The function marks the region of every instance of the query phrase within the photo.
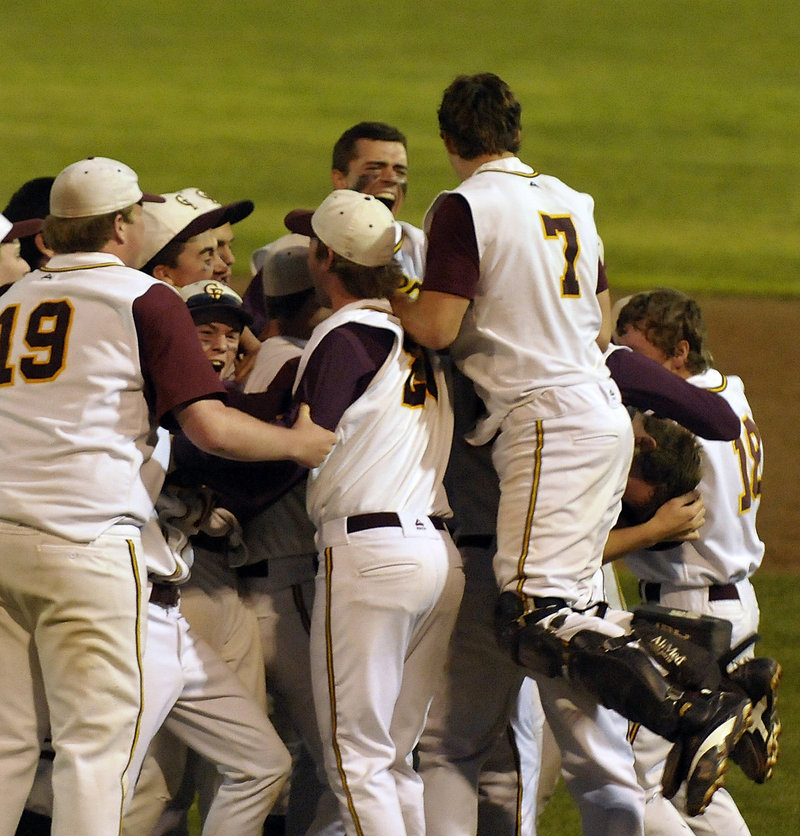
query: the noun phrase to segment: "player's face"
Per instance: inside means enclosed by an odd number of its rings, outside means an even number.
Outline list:
[[[670,359],[666,353],[661,349],[649,342],[643,332],[639,331],[630,324],[625,326],[624,332],[615,334],[614,340],[617,344],[629,347],[634,351],[650,358],[654,360],[666,368],[670,368]]]
[[[141,204],[133,205],[131,220],[122,222],[121,227],[125,235],[124,248],[121,257],[125,264],[131,266],[136,264],[145,240],[145,226],[143,212]],[[118,219],[123,218],[119,214]]]
[[[652,501],[655,490],[653,486],[636,476],[629,475],[623,497],[623,501],[633,508],[637,509],[646,507]]]
[[[233,254],[231,245],[234,239],[233,227],[229,222],[222,226],[213,230],[217,244],[216,254],[217,258],[215,263],[213,276],[215,280],[227,285],[229,284],[232,276],[232,266],[235,262],[235,258]]]
[[[234,375],[234,364],[238,350],[241,331],[239,326],[213,319],[207,322],[196,323],[196,329],[202,349],[222,379],[226,379]]]
[[[170,281],[174,286],[179,288],[197,282],[212,279],[216,247],[216,238],[213,232],[209,230],[191,238],[186,243],[183,250],[178,257],[176,266],[164,271]]]
[[[398,214],[404,200],[407,189],[408,163],[406,150],[402,143],[377,140],[359,139],[355,145],[356,157],[350,162],[348,172],[332,171],[332,180],[335,188],[345,188],[376,196],[388,205],[394,215]]]
[[[31,270],[29,265],[20,255],[20,245],[18,239],[10,242],[0,244],[0,285],[16,282]]]

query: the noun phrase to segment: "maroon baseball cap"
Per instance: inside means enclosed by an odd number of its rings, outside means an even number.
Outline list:
[[[36,218],[12,222],[10,229],[2,239],[1,243],[7,243],[22,238],[34,235],[41,231],[44,223],[43,219]]]

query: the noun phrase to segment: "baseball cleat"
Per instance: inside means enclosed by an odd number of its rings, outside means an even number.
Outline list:
[[[747,660],[729,673],[728,677],[745,691],[753,702],[752,722],[735,747],[731,756],[733,761],[738,764],[746,776],[757,783],[763,783],[771,777],[779,752],[779,737],[781,733],[781,723],[777,713],[777,690],[783,670],[776,660],[765,657],[755,657]]]
[[[662,779],[662,790],[665,798],[672,798],[682,782],[686,780],[686,809],[689,816],[697,816],[704,812],[715,791],[723,785],[728,759],[750,723],[752,704],[748,698],[740,694],[729,692],[723,692],[715,695],[716,709],[707,723],[701,728],[686,735],[673,746],[667,758]]]

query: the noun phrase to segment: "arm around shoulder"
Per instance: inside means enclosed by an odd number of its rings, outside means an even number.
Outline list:
[[[175,416],[190,441],[205,452],[226,458],[242,461],[292,460],[306,467],[316,467],[326,458],[335,441],[335,434],[313,423],[306,405],[302,406],[297,420],[291,429],[263,422],[213,399],[202,399],[190,403],[175,410]]]
[[[415,300],[411,300],[406,294],[395,294],[391,301],[394,312],[399,318],[404,329],[416,342],[425,347],[435,350],[441,350],[450,346],[459,333],[462,321],[470,302],[468,298],[433,290],[425,291],[424,286]]]

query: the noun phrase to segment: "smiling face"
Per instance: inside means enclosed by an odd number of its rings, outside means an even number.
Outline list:
[[[223,310],[209,311],[199,315],[194,315],[196,331],[204,353],[218,373],[221,379],[227,379],[233,376],[235,369],[234,365],[238,351],[241,332],[241,325],[237,318],[228,314]]]
[[[334,169],[332,173],[332,181],[335,188],[340,189],[344,188],[373,195],[389,206],[393,214],[397,215],[403,203],[407,189],[408,164],[406,149],[401,142],[366,139],[362,138],[357,140],[354,147],[355,157],[350,161],[346,172]]]

